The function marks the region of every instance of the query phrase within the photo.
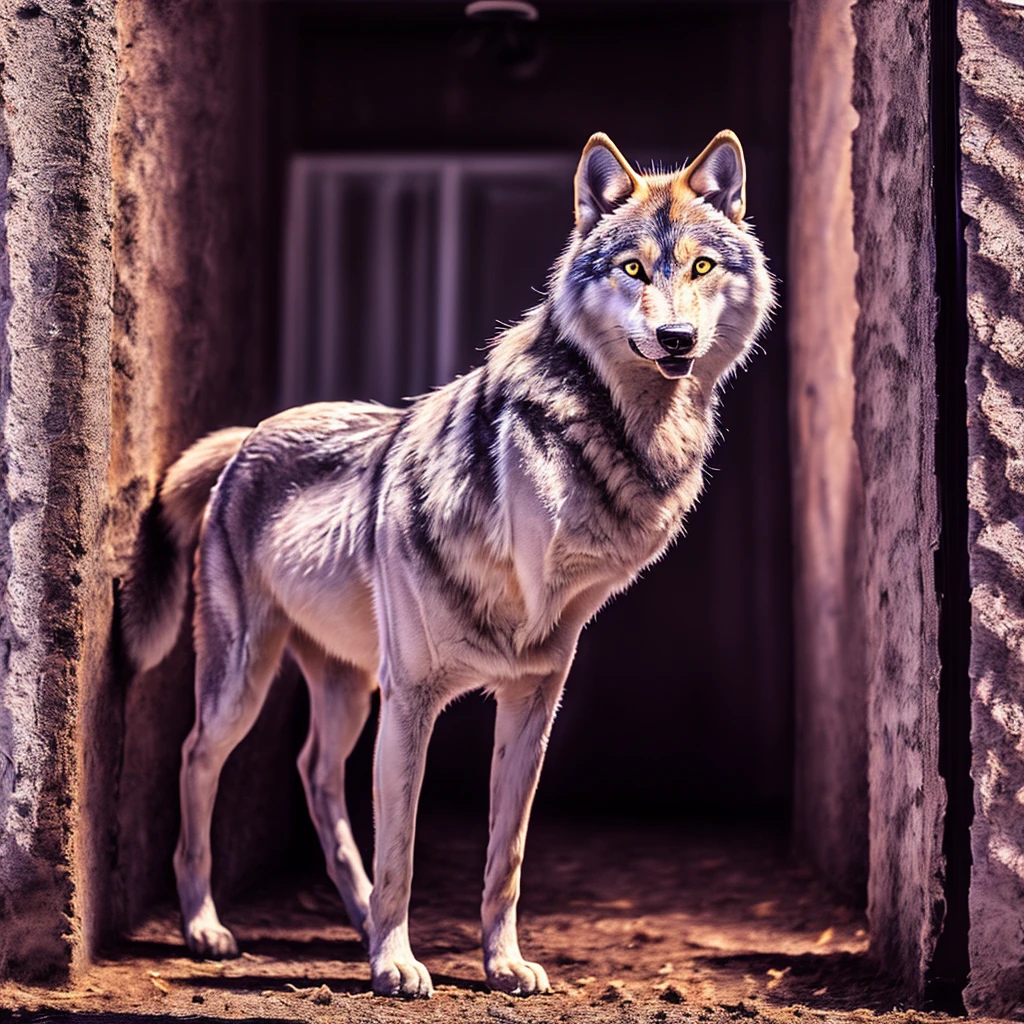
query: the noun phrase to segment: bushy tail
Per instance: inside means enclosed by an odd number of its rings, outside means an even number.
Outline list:
[[[251,428],[229,428],[209,435],[187,449],[167,471],[151,504],[142,517],[129,568],[122,585],[122,628],[127,653],[133,665],[140,670],[152,668],[166,657],[177,639],[187,597],[191,555],[211,491],[223,469],[240,447]]]

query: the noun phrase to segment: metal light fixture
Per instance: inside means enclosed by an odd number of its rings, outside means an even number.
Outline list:
[[[467,17],[479,20],[524,21],[536,21],[539,15],[536,6],[524,0],[474,0],[466,5],[465,12]]]
[[[539,14],[536,6],[524,0],[473,0],[464,9],[469,25],[464,33],[459,33],[456,45],[462,56],[469,58],[482,57],[507,78],[519,80],[531,79],[539,71],[546,49],[538,27]]]

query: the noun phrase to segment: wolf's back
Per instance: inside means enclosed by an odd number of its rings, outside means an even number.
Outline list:
[[[187,596],[191,555],[211,491],[225,466],[239,449],[251,428],[229,428],[209,435],[190,447],[167,471],[151,504],[142,517],[129,568],[122,586],[122,627],[127,653],[136,669],[146,670],[158,664],[171,650],[178,636]]]

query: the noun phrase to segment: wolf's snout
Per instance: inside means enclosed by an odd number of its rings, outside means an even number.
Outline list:
[[[692,324],[683,323],[660,326],[656,330],[657,340],[665,351],[673,355],[686,355],[693,349],[696,339],[696,330]]]

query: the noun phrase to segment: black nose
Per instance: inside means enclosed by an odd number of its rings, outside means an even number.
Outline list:
[[[656,336],[659,343],[668,353],[675,355],[684,355],[690,352],[695,344],[696,330],[693,324],[686,323],[663,325],[656,329]]]

